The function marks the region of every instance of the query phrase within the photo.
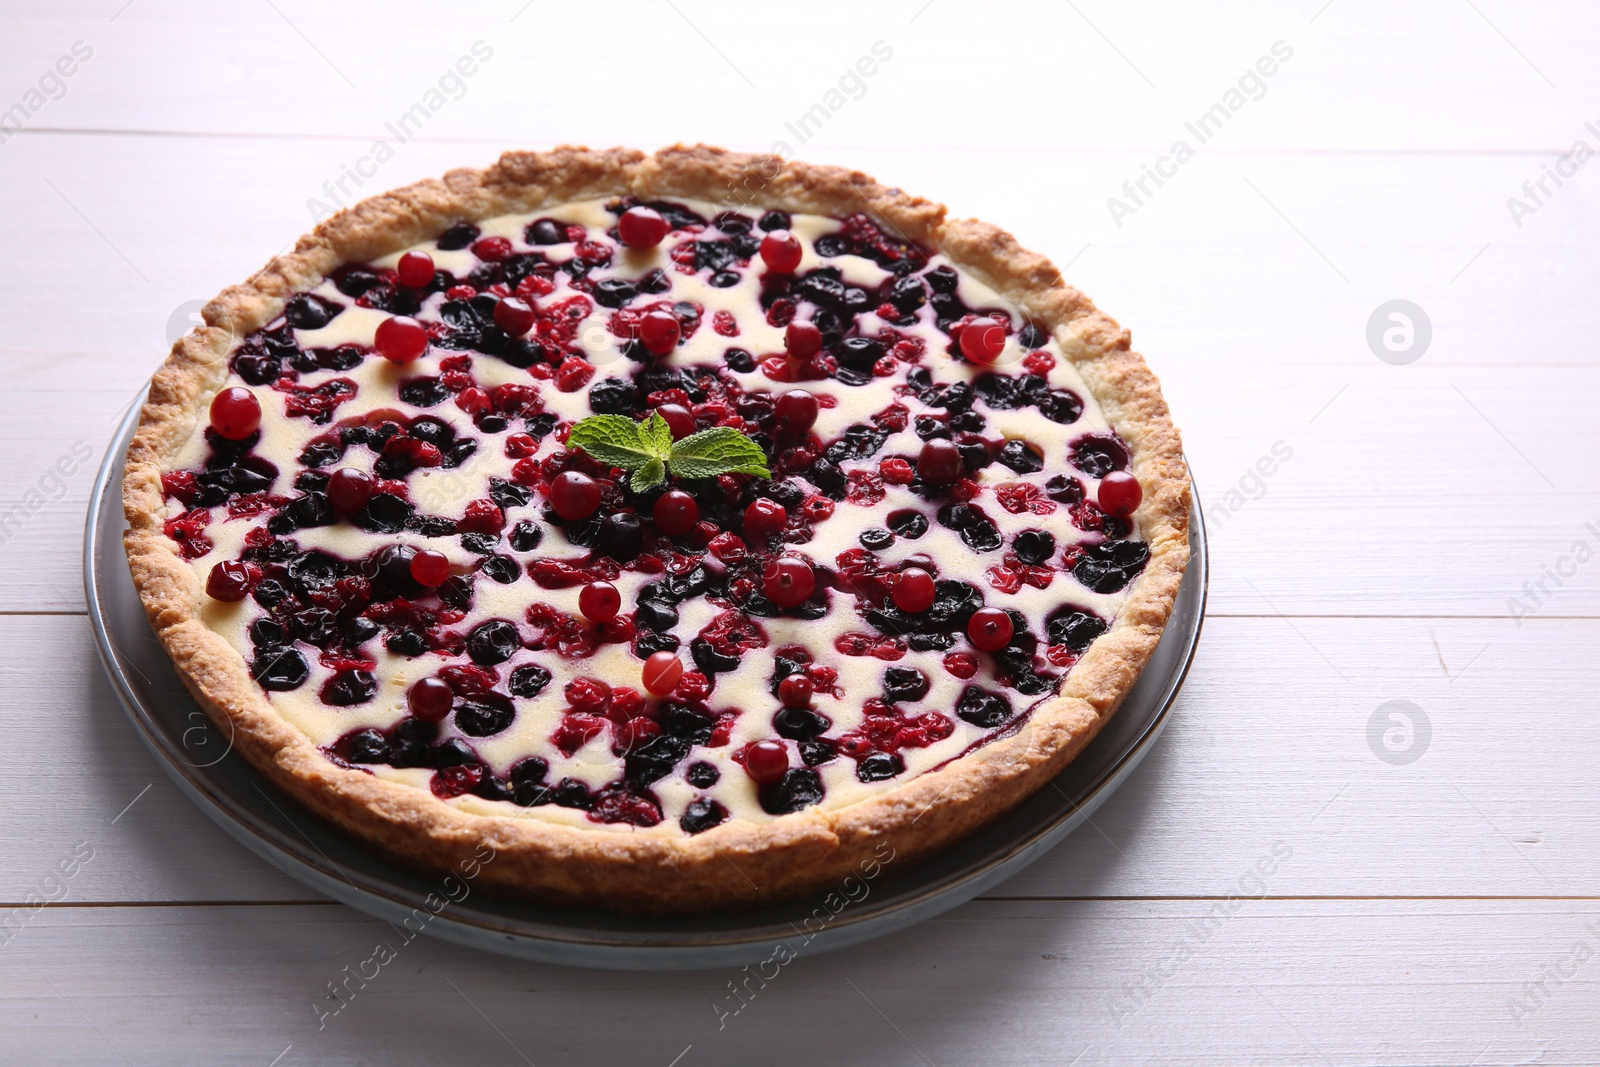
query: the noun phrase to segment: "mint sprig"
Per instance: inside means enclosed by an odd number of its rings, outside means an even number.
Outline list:
[[[654,410],[645,420],[637,422],[621,415],[596,415],[580,420],[570,431],[566,445],[582,450],[597,461],[631,472],[630,484],[636,492],[647,490],[664,482],[668,474],[681,478],[700,479],[727,473],[739,473],[768,478],[772,477],[761,448],[745,434],[728,427],[715,427],[673,441],[667,421]]]

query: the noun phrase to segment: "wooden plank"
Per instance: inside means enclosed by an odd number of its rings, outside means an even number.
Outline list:
[[[425,137],[530,135],[568,141],[643,143],[710,130],[728,143],[766,148],[818,102],[833,109],[820,137],[856,148],[888,141],[915,146],[946,146],[957,140],[959,100],[928,106],[927,87],[948,84],[953,71],[1005,89],[966,104],[995,143],[1162,151],[1282,40],[1294,53],[1258,86],[1248,83],[1219,139],[1233,148],[1564,151],[1589,114],[1570,102],[1595,98],[1594,52],[1600,20],[1581,5],[1458,4],[1437,0],[1401,5],[1307,2],[1290,5],[1157,3],[1128,12],[1106,2],[1057,7],[1004,5],[975,25],[954,6],[868,8],[827,0],[803,26],[774,11],[700,0],[678,6],[603,4],[609,68],[620,71],[671,70],[672,86],[689,114],[675,131],[639,106],[635,79],[591,77],[587,57],[548,46],[592,32],[591,10],[507,6],[473,12],[427,34],[415,34],[415,20],[352,7],[294,2],[253,6],[225,24],[206,18],[201,4],[141,0],[136,9],[80,1],[14,17],[4,48],[5,99],[16,99],[77,39],[92,44],[94,55],[32,122],[51,127],[369,138],[425,94],[476,39],[494,49],[491,58],[427,121]],[[585,107],[528,110],[527,91],[570,84],[581,78]],[[859,85],[839,80],[879,40],[893,56]],[[827,90],[840,88],[853,100],[823,101]]]
[[[994,895],[1012,897],[1162,897],[1223,895],[1256,856],[1281,841],[1294,851],[1269,886],[1274,896],[1568,896],[1592,893],[1600,869],[1593,845],[1600,818],[1590,800],[1600,783],[1600,729],[1586,713],[1598,680],[1592,654],[1600,621],[1533,620],[1520,629],[1503,620],[1222,619],[1212,618],[1170,726],[1144,764],[1087,826]],[[70,884],[71,901],[95,902],[307,899],[310,893],[251,858],[178,793],[145,752],[100,673],[81,617],[0,617],[0,718],[18,756],[0,783],[0,806],[29,831],[0,852],[0,902],[20,902],[79,841],[88,841],[96,856]],[[1418,759],[1397,766],[1379,758],[1384,732],[1402,724],[1381,716],[1373,742],[1371,719],[1392,699],[1413,702],[1429,725],[1412,733]],[[38,663],[82,665],[40,684]]]
[[[1192,1064],[1287,1063],[1350,1064],[1589,1063],[1593,1056],[1594,950],[1600,940],[1593,902],[1262,901],[1227,902],[987,902],[862,947],[823,956],[670,976],[578,971],[490,956],[418,936],[408,944],[397,930],[338,907],[46,908],[0,952],[0,1018],[10,1055],[29,1064],[224,1062],[289,1065],[384,1062],[397,1065],[447,1062],[713,1064],[788,1062],[781,1049],[803,1049],[808,1062],[1102,1064],[1178,1060]]]

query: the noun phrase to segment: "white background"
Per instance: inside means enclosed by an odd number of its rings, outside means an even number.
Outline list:
[[[1049,4],[603,2],[318,4],[300,1],[7,3],[0,22],[0,110],[17,103],[78,40],[94,54],[0,149],[0,509],[31,513],[0,552],[0,906],[20,906],[83,841],[94,858],[0,948],[0,1063],[305,1064],[1129,1063],[1482,1064],[1594,1062],[1598,1045],[1600,683],[1600,493],[1597,489],[1597,162],[1532,200],[1521,190],[1581,139],[1600,150],[1600,10],[1589,4],[1464,0]],[[312,199],[480,39],[494,55],[364,187],[369,193],[526,147],[703,141],[849,165],[1011,230],[1127,326],[1163,381],[1213,523],[1211,610],[1195,667],[1160,746],[1088,827],[994,894],[897,937],[793,964],[720,1032],[714,1010],[734,974],[634,975],[562,971],[419,940],[321,1031],[313,1008],[329,981],[368,956],[387,928],[313,894],[249,857],[182,798],[140,746],[95,662],[78,575],[83,501],[118,414],[163,357],[173,312],[242,278],[312,225]],[[1395,298],[1423,308],[1433,341],[1409,366],[1380,362],[1365,340],[1369,315]],[[1280,40],[1294,54],[1204,147],[1184,130]],[[894,54],[807,144],[785,131],[879,40]],[[1106,202],[1184,136],[1198,151],[1119,227]],[[1432,729],[1393,764],[1376,709],[1409,700]],[[1259,483],[1249,474],[1279,441],[1293,456]],[[1273,850],[1289,855],[1259,887],[1249,874]]]

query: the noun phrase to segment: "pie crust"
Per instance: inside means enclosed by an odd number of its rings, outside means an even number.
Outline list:
[[[1161,636],[1187,562],[1190,485],[1179,438],[1156,379],[1130,345],[1130,334],[1063,281],[1048,259],[1021,248],[1010,234],[980,221],[946,219],[944,207],[880,184],[860,172],[697,146],[677,146],[654,153],[562,147],[548,152],[510,152],[485,170],[460,170],[367,200],[328,219],[243,284],[226,289],[203,308],[204,325],[179,340],[154,379],[127,457],[124,491],[127,554],[147,615],[186,686],[247,760],[280,790],[383,853],[426,871],[445,873],[493,853],[476,878],[484,888],[526,898],[634,911],[691,912],[752,905],[821,890],[884,859],[886,843],[899,866],[911,864],[999,817],[1057,775],[1092,740],[1134,684]],[[1131,469],[1145,490],[1135,518],[1151,554],[1121,613],[1068,673],[1059,694],[1038,706],[1020,730],[860,802],[832,810],[807,809],[761,824],[735,819],[697,835],[677,837],[596,830],[469,812],[419,789],[337,765],[272,708],[237,649],[201,622],[202,585],[164,533],[163,475],[204,418],[210,400],[226,378],[232,342],[276,319],[290,296],[315,285],[345,262],[369,261],[431,238],[452,225],[584,199],[617,196],[697,198],[739,207],[845,216],[862,211],[915,241],[934,248],[1050,330],[1131,452]]]

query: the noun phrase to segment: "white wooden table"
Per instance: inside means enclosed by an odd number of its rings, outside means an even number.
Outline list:
[[[0,110],[21,102],[20,134],[0,129],[0,396],[0,753],[0,1064],[309,1064],[1124,1063],[1485,1064],[1594,1062],[1600,1055],[1600,712],[1600,494],[1592,477],[1600,447],[1599,163],[1577,164],[1600,144],[1600,15],[1592,3],[1489,0],[964,4],[951,0],[752,6],[701,1],[450,4],[12,0],[0,16]],[[173,315],[245,275],[307,228],[348,167],[365,166],[362,195],[527,145],[656,144],[698,139],[852,165],[1011,229],[1128,326],[1164,381],[1213,523],[1211,609],[1197,663],[1160,746],[1091,824],[1014,881],[935,922],[860,948],[796,962],[719,1030],[716,1010],[734,973],[620,974],[558,970],[418,940],[319,1030],[326,985],[370,954],[387,928],[311,893],[248,855],[181,797],[141,747],[95,662],[78,576],[83,503],[116,417],[163,356]],[[1397,298],[1424,310],[1432,342],[1414,363],[1384,363],[1367,343],[1368,317]],[[879,40],[893,53],[801,142],[790,130]],[[493,54],[428,110],[426,94],[478,40]],[[1227,108],[1229,90],[1281,41],[1292,52]],[[403,145],[385,127],[421,100],[427,120]],[[1221,102],[1228,116],[1203,144],[1186,127]],[[1129,198],[1146,164],[1171,176]],[[359,162],[382,137],[394,151],[379,167]],[[1184,138],[1194,157],[1162,162]]]

